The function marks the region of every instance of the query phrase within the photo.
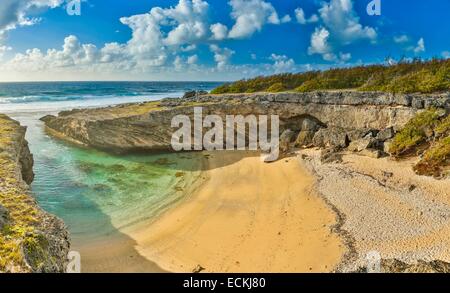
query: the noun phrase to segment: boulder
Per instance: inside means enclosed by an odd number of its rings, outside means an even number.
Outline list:
[[[202,95],[208,94],[208,92],[201,90],[197,91],[193,90],[195,91],[189,91],[184,94],[182,98],[185,99],[191,98]]]
[[[316,132],[310,131],[302,131],[304,130],[300,131],[295,141],[295,146],[297,147],[308,146],[312,144],[314,136]]]
[[[284,130],[280,137],[280,146],[279,144],[280,149],[280,153],[285,153],[289,152],[291,143],[295,134],[291,129],[288,129]]]
[[[365,137],[354,141],[353,141],[349,144],[348,149],[349,151],[356,152],[360,152],[372,146],[374,142],[374,140],[372,137],[368,136]]]
[[[191,98],[196,96],[196,91],[189,91],[185,93],[182,98],[185,99]]]
[[[378,132],[376,139],[381,141],[383,142],[394,137],[395,135],[395,133],[393,127],[389,127],[389,128],[384,129]]]
[[[318,130],[315,134],[313,138],[313,142],[314,146],[321,147],[337,147],[344,148],[348,146],[349,141],[346,130],[341,128],[335,127],[330,127],[328,128],[322,128]]]

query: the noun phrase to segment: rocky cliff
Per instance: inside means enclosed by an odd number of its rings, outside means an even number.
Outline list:
[[[29,185],[34,179],[33,166],[33,157],[30,152],[25,136],[26,128],[4,115],[0,115],[0,272],[65,272],[69,247],[68,233],[64,224],[61,220],[47,213],[40,209],[31,194]]]
[[[372,144],[383,150],[383,143],[392,138],[393,134],[418,112],[425,108],[433,107],[450,108],[450,93],[427,95],[418,95],[390,94],[374,92],[338,91],[327,91],[325,92],[297,93],[266,93],[244,94],[204,95],[176,99],[170,98],[155,102],[122,105],[109,108],[77,110],[60,113],[58,117],[48,115],[42,119],[53,134],[83,145],[117,153],[140,151],[171,151],[170,138],[175,129],[171,128],[171,119],[178,114],[193,116],[193,106],[202,106],[204,115],[213,114],[223,117],[227,115],[268,115],[275,114],[280,116],[282,139],[288,140],[288,144],[299,146],[348,147],[353,142],[354,149],[366,148]]]

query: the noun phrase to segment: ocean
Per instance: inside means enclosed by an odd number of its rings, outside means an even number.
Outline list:
[[[0,83],[0,112],[5,113],[17,112],[56,111],[80,107],[94,107],[124,103],[135,102],[139,102],[159,99],[165,97],[177,97],[190,90],[210,90],[223,83],[217,82],[26,82],[22,83]]]
[[[54,83],[0,83],[0,113],[5,113],[27,127],[27,139],[35,160],[34,170],[36,175],[31,187],[33,194],[43,209],[62,218],[68,227],[72,241],[72,249],[81,251],[91,243],[98,241],[107,242],[109,238],[120,239],[127,238],[121,231],[136,223],[150,220],[183,197],[183,191],[195,177],[200,168],[195,154],[170,154],[117,156],[94,150],[79,148],[48,136],[45,131],[43,123],[38,119],[48,114],[55,114],[59,111],[75,108],[104,106],[124,103],[156,100],[165,97],[181,96],[187,90],[210,90],[221,83],[195,82],[56,82]]]

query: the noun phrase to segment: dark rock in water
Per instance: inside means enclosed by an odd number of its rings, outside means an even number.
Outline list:
[[[125,166],[119,164],[115,164],[107,167],[108,171],[113,172],[125,172],[127,170]]]
[[[152,162],[155,164],[160,165],[168,165],[172,164],[170,162],[167,158],[160,158]]]

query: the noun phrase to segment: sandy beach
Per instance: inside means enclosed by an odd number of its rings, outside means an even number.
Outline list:
[[[300,165],[297,157],[283,159],[271,164],[262,163],[258,155],[238,152],[215,152],[208,155],[207,169],[201,174],[201,183],[184,198],[177,206],[172,208],[152,223],[142,223],[124,232],[136,242],[135,248],[142,256],[155,263],[165,270],[175,272],[190,272],[201,267],[203,272],[326,272],[333,271],[346,253],[346,248],[340,236],[331,230],[336,223],[336,215],[330,208],[313,190],[314,180]]]
[[[439,261],[450,262],[450,192],[450,179],[440,180],[431,177],[415,175],[412,167],[418,158],[413,158],[401,161],[396,161],[388,157],[377,159],[350,153],[343,153],[342,162],[336,162],[325,164],[320,162],[320,150],[310,149],[299,152],[304,164],[317,178],[317,192],[340,213],[343,223],[340,231],[346,234],[351,250],[349,257],[340,265],[339,270],[345,272],[353,271],[365,266],[367,253],[377,251],[382,259],[399,260],[405,263],[414,265],[421,262],[428,262]],[[422,270],[429,272],[429,267]]]

